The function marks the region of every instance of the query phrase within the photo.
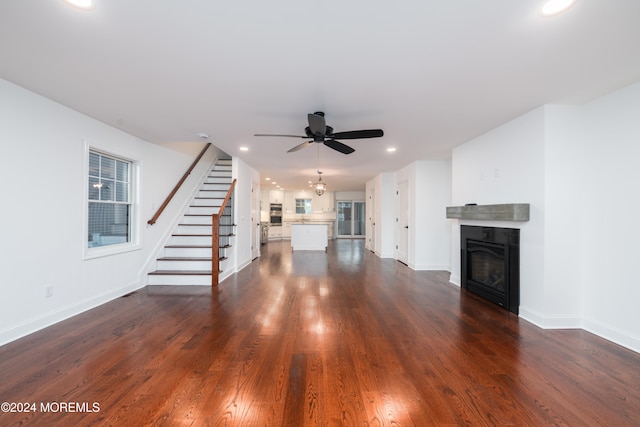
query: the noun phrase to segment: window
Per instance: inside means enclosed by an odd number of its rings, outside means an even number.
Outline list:
[[[88,167],[88,187],[87,248],[91,248],[132,242],[132,190],[131,186],[132,162],[104,154],[90,149]]]
[[[310,214],[311,212],[311,199],[295,199],[296,205],[295,210],[296,214]]]

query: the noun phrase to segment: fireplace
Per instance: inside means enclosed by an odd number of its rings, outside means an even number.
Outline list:
[[[501,306],[513,313],[518,314],[519,302],[519,229],[473,226],[460,225],[461,243],[461,287]]]

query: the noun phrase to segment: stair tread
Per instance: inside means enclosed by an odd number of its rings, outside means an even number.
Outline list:
[[[178,249],[196,248],[201,249],[210,248],[213,246],[211,245],[166,245],[165,248]]]
[[[191,275],[210,275],[212,274],[211,270],[157,270],[149,273],[149,275],[182,275],[186,276]]]

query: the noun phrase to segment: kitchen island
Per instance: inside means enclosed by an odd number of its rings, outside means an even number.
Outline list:
[[[291,241],[292,251],[301,250],[323,250],[326,252],[328,244],[328,233],[327,224],[299,223],[291,223]]]

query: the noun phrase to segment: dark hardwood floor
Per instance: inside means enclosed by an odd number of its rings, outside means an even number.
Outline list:
[[[391,259],[380,259],[364,249],[362,241],[342,240],[331,243],[328,252],[291,252],[289,242],[271,242],[263,247],[262,257],[218,287],[148,287],[0,348],[0,402],[37,404],[35,412],[0,413],[0,425],[128,426],[151,425],[184,426],[300,426],[501,425],[640,426],[640,355],[580,330],[542,330],[506,311],[450,285],[447,272],[416,272]]]

